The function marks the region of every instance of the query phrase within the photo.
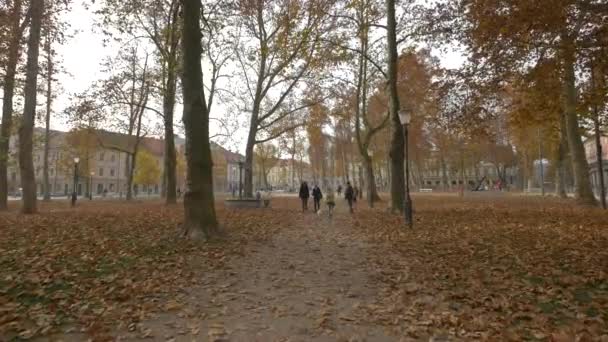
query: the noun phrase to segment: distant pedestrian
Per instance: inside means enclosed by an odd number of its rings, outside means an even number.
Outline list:
[[[299,192],[299,198],[301,199],[302,203],[302,210],[303,212],[307,210],[308,210],[308,200],[310,196],[310,192],[308,186],[306,182],[302,182]]]
[[[177,190],[177,197],[180,198],[181,198],[181,190],[179,187]]]
[[[340,185],[338,185],[337,190],[338,196],[341,196],[342,190],[342,186]]]
[[[353,190],[353,202],[356,203],[358,198],[360,194],[360,191],[358,187],[356,185]]]
[[[328,207],[328,214],[330,218],[331,218],[333,214],[333,210],[335,206],[335,198],[333,190],[330,187],[327,191],[326,198],[326,203]]]
[[[349,181],[347,183],[345,191],[345,199],[347,200],[349,207],[350,214],[351,213],[353,213],[353,204],[355,193],[354,195],[354,190]]]
[[[319,211],[320,209],[320,202],[323,197],[321,190],[318,186],[319,185],[315,185],[315,186],[313,189],[312,194],[314,202],[314,209],[315,213]]]

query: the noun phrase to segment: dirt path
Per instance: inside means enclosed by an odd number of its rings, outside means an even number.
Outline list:
[[[142,329],[157,340],[190,341],[194,340],[265,341],[393,341],[398,339],[387,335],[383,328],[367,325],[363,308],[373,306],[379,289],[372,279],[367,263],[367,249],[372,247],[353,234],[351,227],[351,218],[344,208],[340,208],[332,220],[326,216],[294,211],[290,214],[293,220],[291,225],[282,229],[270,241],[249,243],[244,257],[236,258],[229,262],[226,269],[206,275],[202,289],[183,296],[191,304],[176,317],[164,315],[155,321],[138,328],[140,337]]]

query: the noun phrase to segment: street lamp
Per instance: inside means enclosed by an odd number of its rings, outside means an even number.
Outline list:
[[[368,148],[367,153],[368,155],[370,160],[369,161],[370,165],[368,165],[369,169],[367,170],[368,186],[368,203],[370,208],[373,208],[374,206],[373,189],[375,185],[375,180],[372,176],[370,171],[373,169],[373,158],[374,152]]]
[[[74,159],[74,177],[73,190],[72,194],[71,203],[72,207],[74,207],[76,203],[77,199],[77,191],[76,189],[78,181],[78,167],[80,159],[76,156]]]
[[[89,200],[92,200],[93,198],[93,181],[94,171],[91,171],[90,174],[90,185]]]
[[[241,161],[238,162],[239,168],[239,199],[242,199],[242,178],[243,162]]]
[[[409,159],[408,126],[411,120],[411,113],[409,110],[401,109],[398,114],[400,122],[403,126],[403,131],[405,143],[405,184],[406,190],[404,207],[404,211],[405,221],[409,228],[413,227],[412,207],[412,203],[410,195],[409,184]]]

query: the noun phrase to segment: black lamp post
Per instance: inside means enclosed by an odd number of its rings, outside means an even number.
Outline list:
[[[74,159],[74,174],[73,191],[72,193],[71,204],[73,208],[76,204],[77,198],[77,193],[78,173],[78,167],[80,159],[76,156]]]
[[[403,131],[405,143],[405,182],[406,192],[405,196],[404,211],[405,221],[409,228],[413,228],[412,200],[411,202],[409,183],[409,151],[408,126],[411,120],[411,115],[410,111],[401,109],[398,114],[400,121],[403,126]]]
[[[371,177],[371,173],[367,170],[368,175],[367,180],[369,184],[367,185],[368,187],[368,204],[370,208],[374,207],[373,189],[375,186],[375,181],[376,180]],[[367,153],[369,157],[370,161],[370,168],[373,169],[373,151],[368,149]]]
[[[238,162],[239,168],[239,199],[242,199],[242,176],[243,162],[241,161]]]
[[[90,183],[89,200],[92,200],[93,198],[93,178],[95,173],[92,170],[90,173]]]

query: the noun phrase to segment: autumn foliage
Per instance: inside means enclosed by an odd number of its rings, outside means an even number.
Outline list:
[[[182,210],[157,203],[105,203],[82,204],[78,210],[66,210],[67,203],[43,204],[41,215],[27,216],[10,213],[0,216],[0,313],[0,337],[63,336],[66,332],[81,339],[103,340],[126,334],[159,338],[146,328],[153,317],[187,316],[204,283],[222,293],[222,284],[209,284],[210,279],[221,279],[265,246],[272,248],[289,234],[297,233],[312,239],[304,244],[338,240],[331,248],[338,254],[350,249],[363,251],[367,263],[350,271],[362,272],[362,282],[371,288],[379,288],[368,297],[356,297],[360,303],[351,314],[337,314],[352,325],[383,327],[388,335],[420,339],[445,337],[467,340],[511,340],[534,339],[547,341],[600,340],[607,332],[608,292],[606,271],[608,267],[608,232],[598,210],[569,206],[568,202],[516,196],[464,198],[429,195],[416,197],[416,230],[404,230],[402,218],[385,214],[384,209],[368,210],[361,205],[353,217],[346,213],[345,205],[339,200],[334,225],[323,216],[300,213],[296,198],[273,202],[274,208],[253,210],[227,211],[218,202],[218,218],[229,239],[203,244],[176,238],[176,229],[182,221]],[[349,268],[347,259],[324,260],[313,248],[303,251],[284,246],[288,254],[272,254],[278,260],[317,259],[331,271],[333,265]],[[259,265],[259,272],[273,275],[272,292],[279,295],[284,280],[294,276],[293,270]],[[243,289],[237,302],[256,300]],[[203,309],[196,317],[205,321],[210,309]],[[321,331],[326,333],[342,326],[326,327],[324,318]],[[311,275],[311,282],[322,281],[322,274]],[[309,287],[311,300],[320,289]],[[218,299],[212,306],[229,305]]]

